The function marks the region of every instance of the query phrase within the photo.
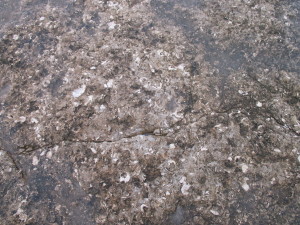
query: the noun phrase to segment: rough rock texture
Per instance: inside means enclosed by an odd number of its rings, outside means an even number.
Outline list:
[[[300,15],[300,4],[297,0],[54,0],[0,0],[0,224],[10,225],[21,224],[33,225],[48,224],[84,225],[101,224],[231,224],[300,224]]]

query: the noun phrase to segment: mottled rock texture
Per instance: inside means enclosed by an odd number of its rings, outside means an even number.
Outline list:
[[[117,224],[182,224],[233,225],[300,224],[300,2],[295,0],[61,0],[0,0],[0,225],[19,225],[61,224],[70,225]]]

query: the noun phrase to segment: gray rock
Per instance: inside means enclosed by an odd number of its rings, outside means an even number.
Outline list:
[[[123,0],[101,1],[97,0],[57,1],[31,0],[5,1],[0,2],[0,224],[212,224],[300,224],[299,185],[300,147],[300,101],[300,44],[300,5],[298,1],[236,0]]]

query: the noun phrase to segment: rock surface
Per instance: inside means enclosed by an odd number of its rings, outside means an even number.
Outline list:
[[[74,225],[119,224],[300,224],[300,32],[300,3],[296,0],[70,0],[1,0],[0,5],[0,216],[0,224],[69,224]]]

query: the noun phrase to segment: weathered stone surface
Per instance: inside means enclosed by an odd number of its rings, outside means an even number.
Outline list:
[[[0,217],[1,224],[247,224],[300,224],[300,219],[300,121],[300,13],[300,1],[284,0],[105,0],[47,0],[1,0],[0,7]]]

